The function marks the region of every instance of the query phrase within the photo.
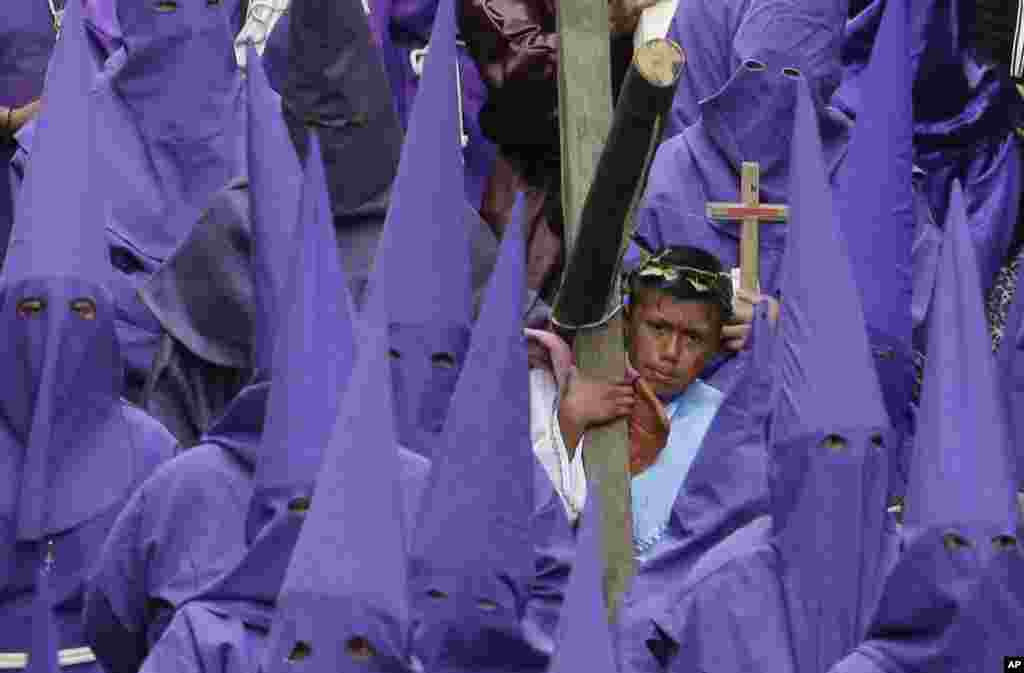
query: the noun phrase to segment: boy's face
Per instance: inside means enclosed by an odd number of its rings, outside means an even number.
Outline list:
[[[679,300],[657,289],[646,289],[635,293],[627,316],[626,325],[630,362],[660,397],[672,397],[682,392],[695,380],[718,349],[721,342],[722,319],[720,310],[708,302]]]

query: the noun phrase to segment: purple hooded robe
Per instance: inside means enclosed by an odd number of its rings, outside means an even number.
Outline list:
[[[174,439],[156,422],[120,398],[122,366],[114,325],[114,303],[108,286],[112,276],[101,227],[107,212],[109,185],[93,170],[97,116],[91,90],[94,68],[83,21],[81,0],[71,0],[43,93],[48,101],[38,121],[37,152],[18,200],[13,232],[0,286],[0,352],[6,377],[0,396],[0,570],[0,652],[31,654],[33,669],[53,673],[73,648],[81,654],[79,671],[100,671],[90,652],[81,650],[88,642],[82,630],[81,609],[84,584],[114,520],[136,486],[173,453]],[[62,199],[53,199],[50,181],[62,184]]]

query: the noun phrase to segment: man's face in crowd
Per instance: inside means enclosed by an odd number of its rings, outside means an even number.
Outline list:
[[[672,397],[684,391],[698,376],[717,351],[721,342],[722,318],[719,308],[707,302],[679,300],[657,289],[640,289],[632,298],[626,322],[630,363],[661,397]]]

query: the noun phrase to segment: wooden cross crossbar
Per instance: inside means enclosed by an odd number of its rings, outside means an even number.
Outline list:
[[[741,203],[709,202],[706,207],[707,218],[724,221],[741,221],[740,265],[741,287],[745,290],[755,292],[759,291],[758,271],[759,267],[759,222],[784,222],[788,220],[789,206],[782,204],[760,204],[759,181],[760,171],[758,162],[743,162],[741,177]]]

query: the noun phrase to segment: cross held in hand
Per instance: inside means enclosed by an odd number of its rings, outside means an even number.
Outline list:
[[[760,204],[759,179],[760,170],[758,162],[743,162],[741,177],[741,203],[709,202],[706,207],[707,217],[717,220],[742,222],[740,250],[740,264],[741,288],[751,292],[759,292],[758,276],[759,226],[760,222],[784,222],[788,220],[789,207],[783,204]]]

